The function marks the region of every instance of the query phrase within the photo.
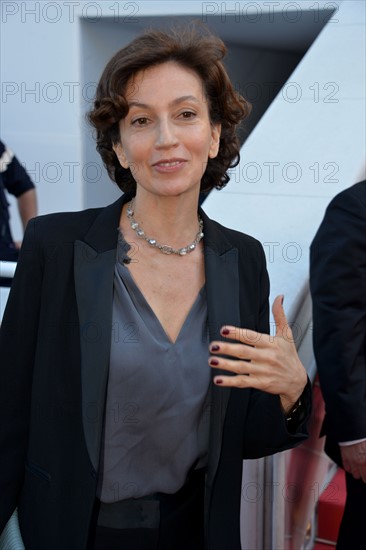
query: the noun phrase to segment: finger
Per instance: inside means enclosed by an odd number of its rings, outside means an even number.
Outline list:
[[[214,368],[234,373],[234,374],[249,375],[252,370],[250,364],[246,361],[235,360],[225,359],[217,357],[209,357],[209,365]]]
[[[214,383],[219,386],[222,387],[248,388],[255,387],[249,376],[244,376],[240,375],[234,376],[225,376],[219,375],[214,378]]]
[[[292,337],[292,333],[284,311],[283,305],[284,295],[278,295],[275,299],[272,306],[272,313],[275,321],[276,327],[276,336],[279,336],[287,340],[293,341]]]
[[[219,342],[213,341],[210,345],[209,351],[214,354],[225,355],[234,357],[238,359],[247,360],[251,360],[257,357],[259,350],[253,347],[246,344],[238,344],[223,342]]]
[[[220,332],[223,337],[238,341],[252,347],[264,347],[269,342],[271,338],[269,335],[260,333],[256,331],[244,328],[235,327],[235,326],[226,325],[222,327]],[[220,342],[214,342],[215,344],[220,345]]]

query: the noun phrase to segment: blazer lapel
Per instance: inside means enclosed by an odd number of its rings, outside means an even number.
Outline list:
[[[210,340],[221,340],[220,329],[225,323],[240,327],[238,251],[226,238],[219,225],[213,222],[201,211],[201,216],[204,222],[205,246],[205,264],[208,318]],[[212,384],[212,400],[210,424],[210,436],[209,461],[207,475],[207,483],[211,484],[217,469],[220,456],[224,421],[231,390],[227,388],[221,388]],[[212,376],[219,374],[221,370],[213,369]],[[222,371],[223,375],[227,373]]]
[[[120,212],[126,198],[122,197],[115,203],[101,210],[85,237],[83,241],[76,241],[74,245],[74,279],[80,326],[82,401],[83,423],[85,439],[91,462],[96,472],[98,468],[103,427],[105,399],[108,375],[111,339],[112,319],[113,283]]]

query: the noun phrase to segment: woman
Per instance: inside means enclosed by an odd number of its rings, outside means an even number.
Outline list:
[[[240,549],[239,517],[242,459],[259,457],[292,447],[305,439],[310,396],[306,374],[292,343],[279,296],[273,309],[277,326],[276,338],[268,337],[268,279],[262,247],[253,238],[220,226],[198,209],[199,193],[228,182],[227,169],[239,160],[236,126],[249,113],[248,103],[234,92],[221,61],[226,51],[222,42],[210,34],[189,30],[178,33],[148,32],[117,53],[108,64],[100,80],[90,119],[97,132],[97,146],[109,173],[125,194],[115,203],[105,208],[40,217],[30,222],[5,316],[1,339],[2,372],[1,397],[1,526],[18,505],[20,526],[27,550],[86,549]]]

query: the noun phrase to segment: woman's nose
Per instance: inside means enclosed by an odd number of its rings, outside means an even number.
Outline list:
[[[162,120],[164,121],[160,121],[157,127],[156,147],[160,148],[164,148],[171,147],[177,144],[177,139],[176,132],[174,126],[171,122],[167,120]]]

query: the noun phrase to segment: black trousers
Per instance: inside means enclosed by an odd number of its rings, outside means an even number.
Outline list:
[[[99,524],[97,515],[89,547],[94,550],[204,550],[204,523],[203,519],[204,501],[204,470],[199,470],[191,475],[189,480],[177,493],[170,495],[158,493],[153,497],[158,501],[159,515],[158,523],[153,527],[117,528]],[[135,499],[134,505],[140,500],[147,501],[144,499]]]
[[[366,547],[366,484],[361,480],[356,480],[351,474],[347,473],[346,474],[347,498],[338,536],[336,550],[348,550],[362,548]]]

